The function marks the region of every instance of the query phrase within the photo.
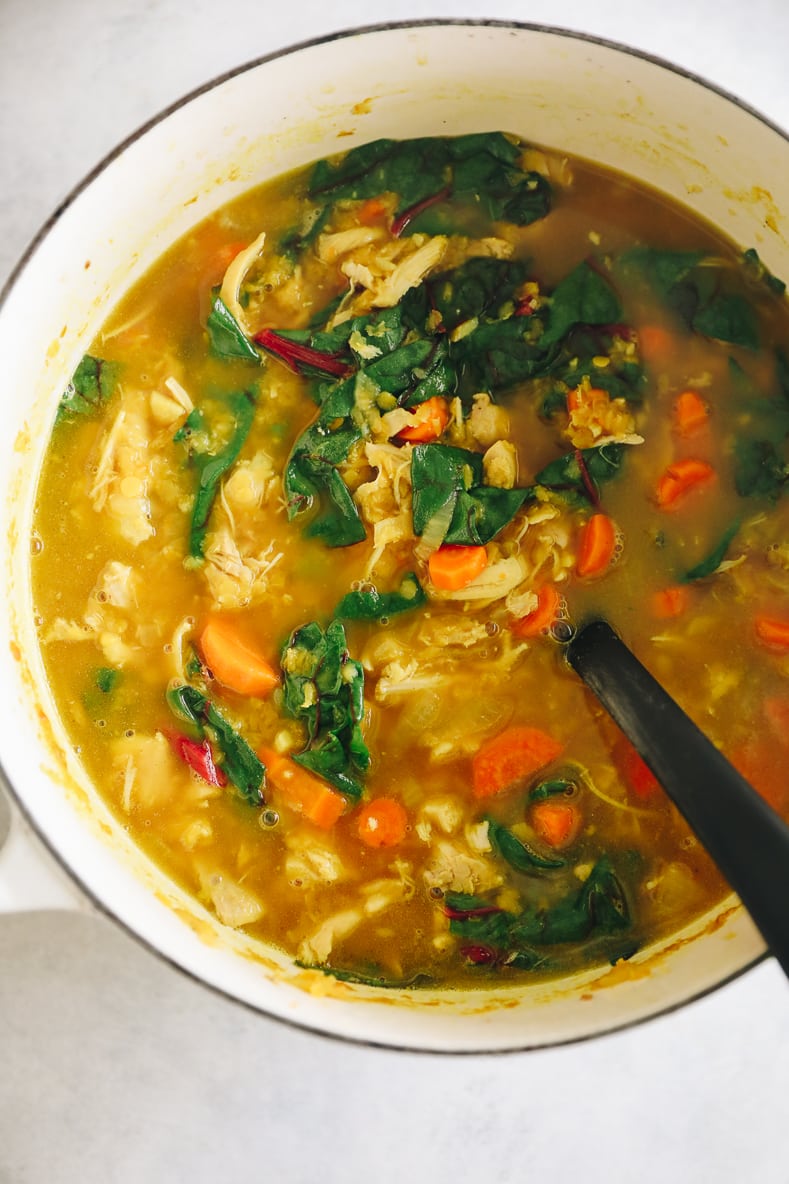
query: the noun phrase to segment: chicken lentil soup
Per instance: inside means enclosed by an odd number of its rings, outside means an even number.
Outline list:
[[[498,983],[617,962],[676,930],[723,898],[727,886],[645,765],[565,663],[560,639],[590,615],[605,615],[697,722],[783,815],[789,815],[789,502],[788,498],[789,322],[782,286],[751,248],[743,252],[683,209],[628,178],[498,133],[372,143],[272,182],[225,207],[178,242],[118,306],[63,392],[39,483],[31,561],[41,650],[63,722],[85,768],[140,845],[224,923],[280,948],[303,966],[379,985]]]

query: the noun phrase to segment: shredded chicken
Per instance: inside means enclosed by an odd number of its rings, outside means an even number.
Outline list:
[[[468,419],[468,426],[472,439],[484,447],[488,447],[508,436],[510,427],[508,414],[504,408],[492,402],[490,395],[484,392],[479,392],[473,396],[472,406]]]
[[[220,289],[220,298],[246,335],[251,335],[252,331],[247,322],[245,311],[239,300],[240,289],[246,275],[256,262],[263,249],[266,239],[266,233],[262,232],[252,243],[235,257],[226,270]]]
[[[483,471],[485,484],[504,489],[513,489],[517,482],[518,469],[517,454],[515,447],[512,443],[504,439],[500,439],[493,443],[487,450],[483,456]]]
[[[205,562],[201,570],[205,578],[216,606],[225,609],[245,607],[260,601],[269,590],[269,575],[283,557],[283,552],[276,552],[272,541],[256,554],[242,553],[229,525],[222,525],[208,534],[204,554]]]
[[[150,463],[150,434],[143,397],[127,393],[124,406],[118,413],[104,440],[89,495],[96,511],[109,514],[124,538],[134,546],[150,538],[154,534],[148,490],[151,476]]]
[[[466,843],[459,840],[437,839],[433,845],[432,857],[424,872],[425,883],[430,888],[439,888],[443,890],[471,894],[488,891],[499,886],[502,882],[502,878],[493,863],[476,855]]]

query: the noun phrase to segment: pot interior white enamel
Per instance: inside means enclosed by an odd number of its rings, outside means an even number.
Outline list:
[[[497,25],[431,24],[366,31],[311,45],[251,67],[191,98],[116,154],[53,222],[16,277],[0,314],[0,346],[5,378],[3,388],[6,567],[3,592],[16,646],[2,655],[2,766],[35,827],[87,891],[133,932],[182,968],[241,1001],[298,1024],[360,1040],[415,1048],[459,1050],[524,1048],[560,1042],[606,1031],[679,1004],[729,978],[760,955],[763,946],[748,919],[732,900],[660,949],[639,954],[627,968],[587,973],[564,982],[484,994],[384,993],[348,986],[322,996],[305,991],[288,961],[223,927],[144,859],[84,777],[57,720],[38,659],[30,608],[28,546],[36,474],[58,396],[108,311],[171,242],[225,201],[268,178],[330,153],[382,136],[401,137],[505,129],[637,176],[694,209],[738,242],[755,246],[771,271],[789,272],[783,210],[789,210],[789,148],[781,133],[700,82],[621,49],[548,30]]]

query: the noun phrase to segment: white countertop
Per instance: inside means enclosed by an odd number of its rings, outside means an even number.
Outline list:
[[[0,1184],[137,1184],[269,1181],[273,1184],[385,1184],[403,1181],[502,1184],[546,1178],[595,1184],[608,1181],[787,1184],[789,1170],[789,995],[778,967],[771,961],[701,1002],[636,1029],[576,1047],[499,1057],[444,1058],[368,1050],[298,1033],[221,1000],[156,960],[108,923],[86,917],[41,913],[0,918]],[[739,6],[725,0],[530,0],[436,1],[426,10],[415,0],[384,0],[373,8],[356,0],[268,2],[264,0],[0,0],[0,283],[44,219],[71,188],[116,142],[183,93],[230,68],[292,42],[372,21],[430,16],[498,17],[564,26],[629,43],[697,71],[789,128],[789,84],[786,72],[789,8],[784,0],[753,0]]]

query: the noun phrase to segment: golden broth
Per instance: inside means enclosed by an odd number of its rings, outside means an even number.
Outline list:
[[[789,799],[779,767],[787,754],[787,585],[787,505],[779,472],[786,401],[773,350],[789,338],[785,301],[751,261],[688,213],[632,181],[578,160],[532,150],[517,165],[551,178],[553,209],[527,226],[488,218],[466,197],[427,212],[401,235],[391,235],[395,196],[334,201],[311,241],[288,252],[281,244],[321,203],[308,193],[310,170],[264,186],[226,207],[173,247],[116,310],[90,350],[112,390],[96,410],[63,414],[55,427],[40,482],[33,549],[34,588],[44,660],[64,722],[89,773],[142,847],[225,921],[279,946],[306,964],[387,983],[431,980],[450,984],[526,974],[557,975],[579,965],[616,960],[680,926],[724,896],[725,884],[680,817],[567,666],[549,630],[524,626],[546,584],[555,591],[558,618],[608,617],[672,694],[785,815]],[[265,228],[267,241],[238,283],[247,340],[262,329],[302,329],[338,295],[377,325],[376,292],[401,262],[446,237],[443,253],[408,292],[476,256],[527,263],[514,295],[446,333],[451,357],[486,323],[514,320],[550,331],[562,281],[585,260],[622,306],[616,323],[568,330],[553,370],[497,389],[492,404],[442,391],[448,421],[437,437],[411,444],[386,425],[398,402],[382,384],[347,416],[360,435],[337,469],[367,535],[364,541],[334,547],[303,533],[326,509],[315,504],[288,521],[282,475],[316,413],[317,379],[295,374],[273,355],[261,364],[215,355],[205,326],[227,267]],[[200,646],[207,619],[228,620],[279,675],[283,644],[307,621],[325,625],[350,589],[392,591],[412,571],[427,594],[424,605],[377,621],[344,620],[348,652],[365,670],[363,736],[370,755],[361,804],[346,795],[333,825],[315,825],[273,772],[309,746],[304,721],[289,714],[281,686],[268,696],[238,693],[212,671]],[[540,485],[485,544],[485,562],[522,573],[505,595],[473,595],[474,580],[450,600],[431,578],[430,543],[413,532],[410,457],[422,445],[456,447],[485,456],[488,489]],[[695,297],[712,274],[746,299],[759,324],[760,351],[691,331],[650,285],[618,266],[623,254],[642,246],[699,254]],[[167,708],[167,689],[195,684],[255,752],[276,752],[263,802],[252,805],[182,745],[209,742],[212,759],[228,772],[227,753],[212,723],[188,726]],[[198,555],[189,540],[201,463],[225,450],[234,432],[232,393],[255,390],[254,419],[236,460],[223,471]],[[584,472],[572,491],[534,481],[549,463],[610,438],[622,452],[619,472],[606,481]],[[578,574],[584,532],[592,515],[613,523],[617,545],[600,570]],[[776,460],[759,455],[774,479],[746,491],[737,439],[778,437]],[[379,846],[359,834],[366,803],[392,798],[401,829]],[[495,789],[480,783],[480,758],[502,734],[515,746]],[[554,755],[518,766],[526,728],[552,739]],[[673,484],[672,466],[691,459],[709,467],[702,481]],[[614,372],[628,374],[630,397],[594,394]],[[692,390],[699,422],[680,421],[677,399]],[[357,371],[376,357],[373,334],[351,360]],[[573,364],[589,361],[592,378],[572,382]]]

